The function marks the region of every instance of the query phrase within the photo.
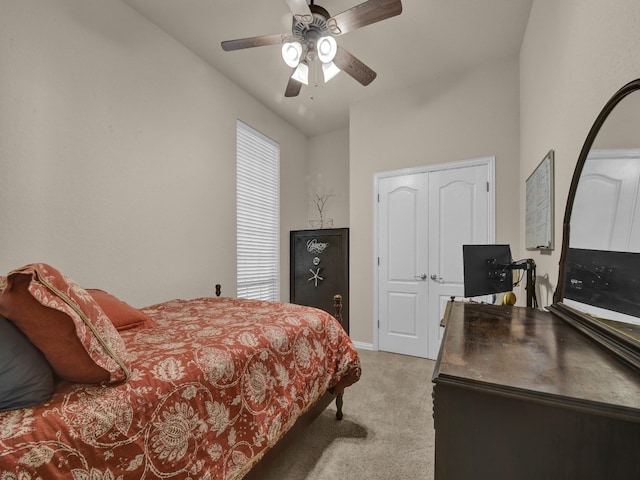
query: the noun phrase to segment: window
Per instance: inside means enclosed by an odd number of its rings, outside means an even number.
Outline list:
[[[244,298],[277,301],[279,296],[279,144],[238,120],[237,125],[237,297]]]

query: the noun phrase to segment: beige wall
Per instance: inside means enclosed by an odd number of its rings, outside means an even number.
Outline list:
[[[587,134],[600,110],[616,90],[631,80],[640,77],[640,3],[636,0],[534,0],[520,56],[521,108],[520,182],[521,184],[550,149],[555,150],[555,244],[559,246],[562,240],[561,226],[570,182],[577,158]],[[550,303],[557,283],[558,264],[560,252],[558,247],[550,256],[535,252],[531,254],[538,266],[539,299],[543,305]],[[520,211],[524,212],[524,195],[520,195]],[[520,229],[524,232],[524,217],[520,215]]]
[[[351,107],[350,132],[350,239],[351,244],[350,265],[350,318],[352,339],[364,343],[373,343],[374,242],[373,203],[374,176],[377,172],[491,156],[496,156],[497,209],[496,226],[496,241],[519,245],[518,215],[519,175],[519,98],[517,57],[476,70],[405,89]]]
[[[334,194],[326,202],[324,211],[325,217],[332,219],[334,228],[349,227],[349,128],[344,128],[322,135],[315,136],[309,139],[308,170],[308,181],[310,193],[317,192],[321,194]],[[309,220],[319,220],[319,213],[315,205],[310,202],[308,216]],[[302,228],[310,228],[308,224]]]
[[[307,138],[279,118],[122,2],[93,0],[2,0],[0,19],[0,245],[0,273],[34,261],[49,262],[85,286],[104,288],[137,306],[179,297],[187,298],[212,294],[215,283],[222,283],[224,295],[235,295],[235,130],[238,117],[281,143],[282,299],[288,299],[288,230],[307,224]]]
[[[373,342],[373,174],[381,171],[490,155],[496,155],[497,185],[497,212],[496,241],[511,244],[514,258],[532,257],[537,263],[538,300],[542,306],[550,304],[557,281],[559,248],[548,254],[524,249],[524,182],[550,149],[555,150],[555,245],[561,244],[561,226],[569,185],[577,157],[590,127],[603,105],[619,87],[640,75],[640,2],[629,0],[606,2],[599,0],[534,0],[519,59],[424,85],[352,107],[350,124],[351,298],[352,337],[359,342]]]
[[[307,192],[317,186],[335,190],[326,210],[337,226],[351,227],[351,321],[354,340],[373,343],[373,179],[376,172],[495,155],[497,182],[496,241],[510,243],[515,257],[532,256],[537,263],[540,303],[548,304],[556,283],[558,250],[549,255],[524,251],[524,181],[550,148],[556,151],[555,244],[561,244],[560,228],[569,181],[582,143],[597,113],[618,87],[640,75],[640,3],[635,0],[534,0],[520,57],[419,85],[352,106],[350,128],[307,139],[123,3],[92,0],[2,0],[0,32],[0,273],[34,260],[51,263],[83,284],[105,288],[138,306],[172,298],[208,295],[219,281],[226,295],[235,294],[235,122],[238,117],[281,143],[282,277],[281,298],[288,300],[288,231],[307,227],[313,212]]]

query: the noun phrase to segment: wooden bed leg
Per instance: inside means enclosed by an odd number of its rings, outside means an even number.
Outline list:
[[[342,420],[343,416],[342,408],[343,406],[343,393],[341,393],[336,396],[336,409],[337,407],[336,418],[338,420]]]

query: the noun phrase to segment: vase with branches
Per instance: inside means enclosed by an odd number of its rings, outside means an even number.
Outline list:
[[[328,193],[323,193],[316,191],[310,193],[310,200],[315,206],[318,212],[319,216],[319,220],[310,220],[310,225],[315,228],[333,227],[333,219],[326,219],[324,215],[324,210],[328,199],[335,195],[332,190]]]

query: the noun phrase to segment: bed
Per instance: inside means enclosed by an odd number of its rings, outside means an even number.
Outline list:
[[[0,478],[28,480],[39,478],[72,478],[77,480],[158,479],[170,478],[222,480],[239,479],[255,472],[283,441],[334,398],[339,399],[336,416],[342,417],[342,391],[360,378],[360,366],[357,352],[336,317],[320,310],[297,305],[219,297],[173,300],[137,310],[104,291],[84,289],[47,264],[32,264],[12,272],[3,280],[7,284],[0,296],[0,314],[36,351],[51,368],[52,392],[44,392],[28,406],[0,411]],[[15,358],[19,368],[28,364],[14,355],[6,363]],[[79,347],[84,357],[73,352]],[[65,343],[72,336],[72,344]]]

